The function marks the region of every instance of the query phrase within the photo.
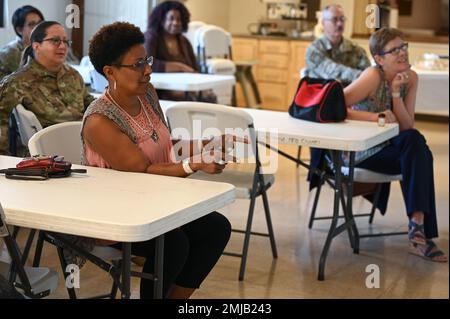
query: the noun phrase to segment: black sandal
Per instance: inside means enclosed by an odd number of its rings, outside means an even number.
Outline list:
[[[415,255],[419,256],[430,261],[437,262],[447,262],[448,258],[445,260],[439,260],[435,259],[436,257],[445,256],[445,253],[439,249],[434,251],[432,250],[437,247],[435,243],[431,240],[429,238],[426,242],[426,245],[411,244],[413,245],[411,253]],[[424,249],[417,246],[425,246],[427,247],[423,250]]]
[[[427,240],[424,231],[424,225],[422,224],[420,225],[415,222],[411,219],[408,226],[409,227],[408,236],[410,242],[414,244],[425,245],[427,244]]]

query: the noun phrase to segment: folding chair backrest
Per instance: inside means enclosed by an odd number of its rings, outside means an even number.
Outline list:
[[[202,54],[203,58],[207,59],[210,58],[231,58],[231,34],[223,29],[217,26],[211,25],[206,25],[199,28],[196,33],[196,41],[199,47]]]
[[[93,69],[93,66],[90,60],[89,56],[83,56],[83,57],[80,62],[80,66],[87,67],[92,67]]]
[[[13,114],[17,124],[17,128],[19,132],[20,138],[23,145],[27,146],[30,138],[38,131],[42,130],[42,126],[34,113],[24,108],[23,105],[19,104],[13,109],[12,114]]]
[[[172,138],[193,139],[205,139],[209,138],[213,135],[226,134],[232,134],[242,137],[247,136],[251,142],[251,147],[246,147],[240,143],[237,144],[237,150],[236,154],[238,158],[250,157],[256,155],[256,137],[253,125],[253,120],[251,116],[244,111],[231,107],[223,105],[197,102],[179,102],[172,104],[166,111],[166,115],[172,134]],[[183,136],[183,134],[188,134],[188,136]]]
[[[194,49],[194,51],[197,55],[197,50],[198,44],[196,41],[196,33],[198,29],[206,25],[207,24],[201,21],[190,21],[188,25],[188,29],[186,33],[184,33],[184,35],[189,41]]]
[[[91,87],[95,92],[103,92],[108,85],[108,83],[105,77],[94,69],[92,69],[91,71],[90,69]]]
[[[35,134],[29,141],[28,145],[31,155],[57,155],[64,156],[65,160],[69,161],[74,164],[81,164],[81,153],[82,149],[81,138],[81,133],[82,121],[77,121],[75,122],[68,122],[56,124],[48,127]]]

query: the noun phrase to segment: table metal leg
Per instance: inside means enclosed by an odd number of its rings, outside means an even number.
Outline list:
[[[122,248],[123,257],[122,266],[122,284],[121,295],[122,299],[130,299],[131,294],[130,290],[131,265],[131,243],[123,243]]]
[[[257,108],[260,108],[262,102],[257,84],[253,76],[252,69],[251,67],[247,67],[245,71],[245,75],[249,82],[252,88],[255,99],[256,100]]]
[[[157,299],[161,299],[164,297],[163,294],[163,283],[164,249],[164,235],[160,235],[160,236],[156,238],[155,247],[155,265],[154,270],[155,268],[154,287],[154,298]]]
[[[355,152],[351,152],[350,155],[349,172],[347,184],[348,188],[347,198],[347,202],[343,201],[345,220],[344,224],[337,226],[337,223],[339,219],[339,207],[342,194],[342,184],[343,180],[341,171],[342,163],[342,151],[331,151],[331,155],[335,172],[334,181],[335,179],[334,188],[335,193],[334,200],[334,205],[332,221],[328,235],[324,245],[320,259],[319,266],[318,280],[323,281],[325,276],[325,266],[326,260],[333,238],[346,230],[348,233],[354,253],[359,253],[359,233],[354,218],[352,210],[353,184],[355,160]]]
[[[346,212],[344,212],[347,216],[348,221],[351,225],[351,229],[353,240],[353,250],[355,254],[359,254],[359,234],[353,214],[352,208],[353,190],[354,173],[355,161],[355,152],[350,152],[349,172],[347,184],[348,188],[347,195],[347,199]],[[350,233],[350,228],[349,231]]]
[[[341,182],[342,178],[341,173],[341,151],[331,151],[332,159],[334,164],[335,172],[335,187],[333,215],[331,224],[329,232],[322,251],[320,259],[319,266],[318,280],[323,282],[325,275],[325,266],[326,260],[331,243],[333,238],[339,234],[342,230],[339,231],[337,224],[339,217],[340,196],[341,188]]]

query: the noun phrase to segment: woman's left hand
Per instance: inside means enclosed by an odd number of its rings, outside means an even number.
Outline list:
[[[392,93],[400,93],[401,86],[406,85],[410,82],[411,76],[411,71],[409,70],[407,71],[397,73],[392,82],[391,87]]]

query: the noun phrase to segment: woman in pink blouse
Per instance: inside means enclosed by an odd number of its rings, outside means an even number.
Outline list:
[[[213,174],[221,173],[225,166],[219,161],[202,161],[199,155],[203,144],[192,141],[183,144],[183,148],[188,148],[190,154],[194,154],[181,163],[176,162],[173,152],[173,143],[153,86],[149,83],[153,59],[147,55],[144,45],[144,36],[138,27],[128,23],[117,22],[103,27],[90,40],[89,55],[95,69],[107,78],[109,85],[102,96],[91,104],[85,113],[82,130],[83,150],[83,160],[86,165],[108,168],[124,171],[185,177],[198,170]],[[165,235],[164,256],[164,296],[170,298],[187,298],[197,289],[216,263],[228,241],[231,229],[229,221],[219,213],[214,212],[206,216],[170,232]],[[154,240],[132,244],[132,254],[146,257],[143,272],[153,273]],[[151,298],[153,294],[153,281],[141,279],[141,298]],[[158,185],[149,185],[149,187],[158,187]]]

